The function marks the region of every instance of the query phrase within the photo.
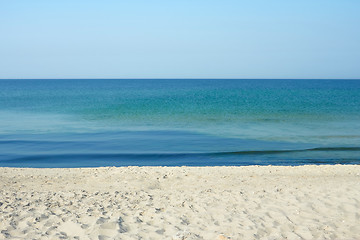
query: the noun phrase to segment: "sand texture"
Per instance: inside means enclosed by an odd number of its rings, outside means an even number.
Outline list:
[[[325,166],[276,167],[272,166],[226,167],[148,167],[57,169],[36,169],[0,168],[0,239],[194,239],[360,239],[360,166],[346,165]]]

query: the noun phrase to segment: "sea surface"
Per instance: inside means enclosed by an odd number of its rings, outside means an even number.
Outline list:
[[[360,80],[274,80],[186,79],[65,79],[36,79],[4,80],[0,81],[0,166],[23,167],[88,167],[111,166],[212,166],[271,165],[335,164],[360,164]]]

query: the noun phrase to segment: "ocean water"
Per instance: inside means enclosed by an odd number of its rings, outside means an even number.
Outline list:
[[[145,79],[141,80],[109,79],[56,79],[25,79],[23,80],[0,80],[0,166],[25,167],[86,167],[109,166],[192,166],[255,165],[352,164],[360,164],[360,80],[248,80],[210,79],[195,80],[187,79]]]

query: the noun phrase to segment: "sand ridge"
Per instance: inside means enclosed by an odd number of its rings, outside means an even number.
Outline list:
[[[223,167],[120,167],[61,169],[0,168],[0,239],[231,239],[360,239],[360,165],[323,165],[316,166],[281,167],[271,166]]]

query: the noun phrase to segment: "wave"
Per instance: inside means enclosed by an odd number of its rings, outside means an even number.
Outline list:
[[[271,165],[331,164],[360,164],[360,147],[353,145],[331,146],[278,142],[268,142],[256,140],[240,139],[230,139],[214,137],[184,132],[176,132],[160,131],[158,132],[132,132],[84,134],[54,134],[22,135],[0,135],[0,167],[89,167],[112,166],[146,166],[181,166],[185,165],[192,166]]]
[[[313,152],[317,151],[321,152],[324,151],[328,152],[335,151],[342,151],[340,152],[347,151],[360,151],[360,147],[318,147],[316,148],[303,149],[283,150],[269,150],[249,151],[243,151],[227,152],[223,152],[215,153],[213,154],[224,155],[229,154],[254,155],[273,154],[289,153],[304,152]]]

